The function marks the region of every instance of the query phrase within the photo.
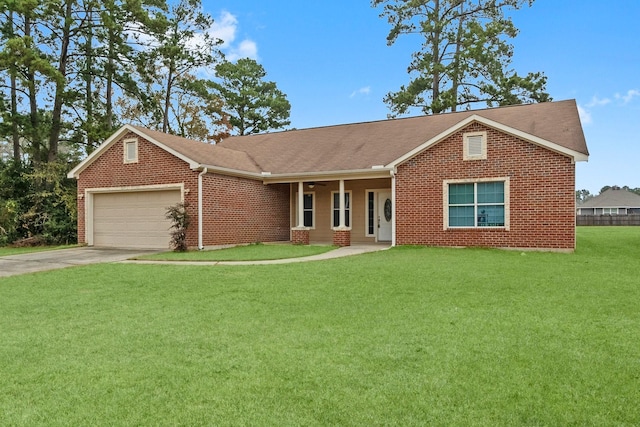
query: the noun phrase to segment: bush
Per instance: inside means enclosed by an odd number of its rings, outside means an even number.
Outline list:
[[[178,203],[169,207],[168,206],[165,218],[172,220],[170,246],[176,252],[184,252],[188,250],[187,241],[187,231],[190,224],[190,218],[187,211],[188,203]]]
[[[36,166],[9,161],[5,162],[0,161],[0,245],[6,245],[21,240],[35,238],[48,244],[67,244],[77,241],[77,201],[75,181],[67,178],[68,165],[61,162],[44,163]]]

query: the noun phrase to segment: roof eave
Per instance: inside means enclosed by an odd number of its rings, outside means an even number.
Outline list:
[[[373,167],[375,168],[344,170],[322,171],[316,171],[293,173],[270,174],[266,173],[261,176],[265,184],[284,183],[307,181],[321,181],[342,180],[371,179],[388,178],[392,176],[393,172],[393,168],[381,167]]]

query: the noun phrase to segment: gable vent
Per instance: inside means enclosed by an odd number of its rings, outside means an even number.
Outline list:
[[[486,132],[475,132],[473,133],[465,133],[463,136],[464,145],[463,152],[463,160],[479,160],[486,159],[487,153],[487,137]]]
[[[468,136],[468,156],[473,157],[479,157],[483,155],[483,139],[482,135]]]

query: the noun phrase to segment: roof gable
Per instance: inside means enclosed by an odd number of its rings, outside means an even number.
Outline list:
[[[194,160],[183,153],[172,148],[158,141],[152,135],[153,131],[130,125],[124,125],[110,137],[106,140],[86,158],[68,173],[68,178],[77,178],[81,172],[93,163],[96,159],[110,148],[128,133],[133,133],[146,140],[186,162],[193,168],[199,163]],[[157,132],[162,135],[167,136],[167,134]]]
[[[640,208],[640,196],[627,190],[621,189],[615,189],[611,188],[603,192],[599,195],[582,203],[579,207],[582,208],[618,208],[622,207],[627,208]]]
[[[230,173],[253,176],[258,176],[261,171],[247,153],[192,140],[169,134],[132,125],[124,125],[102,144],[84,160],[68,173],[68,178],[77,178],[81,172],[93,163],[101,154],[105,152],[128,133],[133,133],[186,162],[192,170],[204,167],[214,168],[218,166]]]
[[[556,143],[503,124],[477,114],[474,114],[467,117],[448,129],[434,136],[422,144],[400,157],[391,162],[386,166],[395,167],[420,153],[473,123],[479,123],[527,141],[572,158],[574,161],[586,161],[589,154],[581,153]]]

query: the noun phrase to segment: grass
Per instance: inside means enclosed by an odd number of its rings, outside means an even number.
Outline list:
[[[0,256],[7,256],[44,251],[60,249],[67,249],[76,247],[79,245],[61,245],[57,246],[46,246],[24,247],[18,247],[0,246]]]
[[[177,252],[166,252],[141,256],[136,259],[146,260],[177,261],[242,261],[271,260],[304,257],[320,254],[334,249],[337,247],[325,245],[303,245],[281,244],[253,244],[222,249],[197,251]]]
[[[484,249],[399,248],[358,256],[319,262],[261,266],[161,266],[121,264],[96,265],[0,279],[0,425],[444,425],[469,426],[521,425],[550,426],[563,425],[640,426],[640,287],[638,269],[640,254],[640,228],[579,228],[578,250],[573,254],[512,252]]]

